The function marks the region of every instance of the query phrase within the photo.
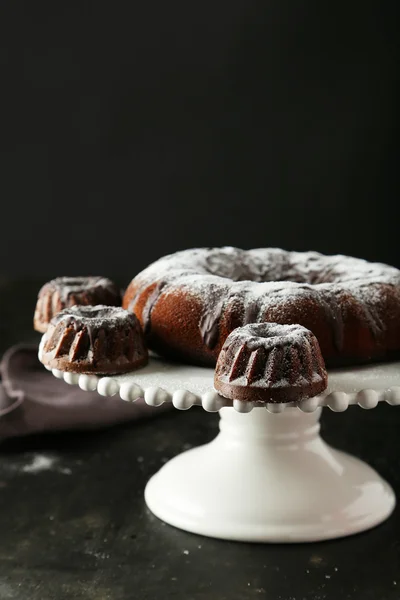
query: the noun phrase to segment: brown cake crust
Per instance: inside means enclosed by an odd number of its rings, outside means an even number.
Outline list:
[[[271,323],[259,323],[237,328],[227,338],[218,357],[214,380],[215,389],[224,397],[233,400],[262,403],[280,403],[297,402],[318,395],[326,389],[328,380],[325,364],[316,337],[307,329],[298,325],[282,325]]]
[[[148,353],[140,324],[135,315],[124,310],[120,307],[98,306],[74,306],[63,310],[52,319],[48,328],[42,339],[41,345],[40,358],[43,364],[50,368],[69,372],[108,375],[128,372],[146,365],[148,361]]]
[[[121,292],[113,281],[104,277],[88,276],[86,277],[59,277],[45,284],[39,292],[34,315],[34,329],[42,333],[46,331],[51,319],[63,309],[69,307],[76,305],[96,305],[121,306]]]
[[[144,328],[146,342],[151,349],[165,356],[200,365],[215,365],[220,351],[228,335],[236,328],[248,323],[271,322],[282,324],[300,324],[312,331],[318,341],[327,366],[338,366],[387,359],[397,355],[400,350],[400,271],[389,266],[340,255],[325,256],[316,252],[289,252],[278,249],[257,249],[248,251],[228,247],[224,248],[202,248],[183,251],[161,258],[135,277],[127,288],[123,300],[123,307],[135,313]]]

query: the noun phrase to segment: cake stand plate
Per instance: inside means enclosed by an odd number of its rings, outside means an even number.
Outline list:
[[[400,404],[400,363],[394,363],[330,371],[327,390],[319,396],[297,404],[269,404],[264,406],[222,399],[213,388],[213,369],[179,365],[152,358],[148,366],[131,374],[103,378],[53,371],[54,375],[88,390],[97,389],[101,395],[118,395],[128,402],[144,396],[146,403],[154,406],[170,401],[180,410],[200,403],[206,411],[220,411],[220,432],[211,443],[186,451],[169,461],[149,481],[145,490],[145,500],[151,511],[165,522],[188,531],[213,537],[250,542],[308,542],[345,536],[366,530],[384,521],[395,508],[395,495],[390,486],[370,467],[360,460],[328,446],[319,435],[319,419],[323,405],[340,412],[355,404],[367,409],[374,408],[380,400],[395,405]]]

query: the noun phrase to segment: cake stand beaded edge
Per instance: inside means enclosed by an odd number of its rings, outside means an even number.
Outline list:
[[[389,484],[363,461],[328,446],[319,435],[319,419],[322,407],[327,406],[335,411],[344,411],[353,403],[370,410],[383,400],[394,406],[400,404],[400,363],[390,363],[328,372],[328,388],[322,395],[294,404],[266,404],[263,409],[251,403],[225,400],[212,387],[213,369],[171,363],[153,357],[147,366],[135,372],[111,377],[102,377],[53,370],[53,375],[90,392],[96,390],[103,396],[119,395],[122,400],[133,402],[142,397],[151,407],[170,402],[182,411],[198,404],[210,412],[220,411],[220,433],[212,442],[178,455],[163,466],[149,481],[145,490],[145,499],[149,508],[157,517],[174,526],[194,533],[230,540],[253,542],[309,542],[346,536],[374,527],[390,516],[396,504],[395,495]]]

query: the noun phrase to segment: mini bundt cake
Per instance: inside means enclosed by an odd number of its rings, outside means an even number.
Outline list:
[[[328,377],[317,339],[310,331],[299,325],[283,325],[271,323],[248,324],[236,329],[227,338],[218,358],[214,381],[215,389],[223,396],[229,399],[253,402],[273,402],[280,403],[295,402],[318,395],[327,388]]]
[[[117,286],[108,278],[91,276],[93,277],[63,277],[57,278],[45,284],[39,292],[34,317],[34,326],[35,330],[44,333],[53,317],[65,308],[76,305],[96,305],[121,306],[121,293]]]
[[[161,355],[194,364],[214,366],[225,339],[235,328],[251,323],[272,322],[280,324],[300,324],[312,331],[317,338],[327,366],[343,366],[398,357],[400,349],[400,271],[393,267],[341,255],[325,256],[316,252],[292,252],[271,248],[247,250],[225,247],[186,250],[161,258],[136,276],[127,288],[123,300],[123,307],[135,313],[143,326],[148,347]]]
[[[51,368],[79,373],[114,374],[128,372],[143,366],[148,362],[148,352],[144,342],[143,333],[138,320],[135,316],[119,307],[98,306],[72,306],[61,311],[52,319],[48,328],[42,339],[40,358],[43,364]]]

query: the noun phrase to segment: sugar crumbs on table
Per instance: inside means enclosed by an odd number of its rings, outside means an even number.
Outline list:
[[[71,475],[72,474],[72,470],[69,468],[59,468],[59,470],[58,471],[63,474],[67,475]]]
[[[57,461],[57,459],[52,457],[41,455],[36,455],[31,462],[31,464],[28,464],[22,467],[22,471],[26,473],[37,473],[45,470],[49,470],[53,468]]]

